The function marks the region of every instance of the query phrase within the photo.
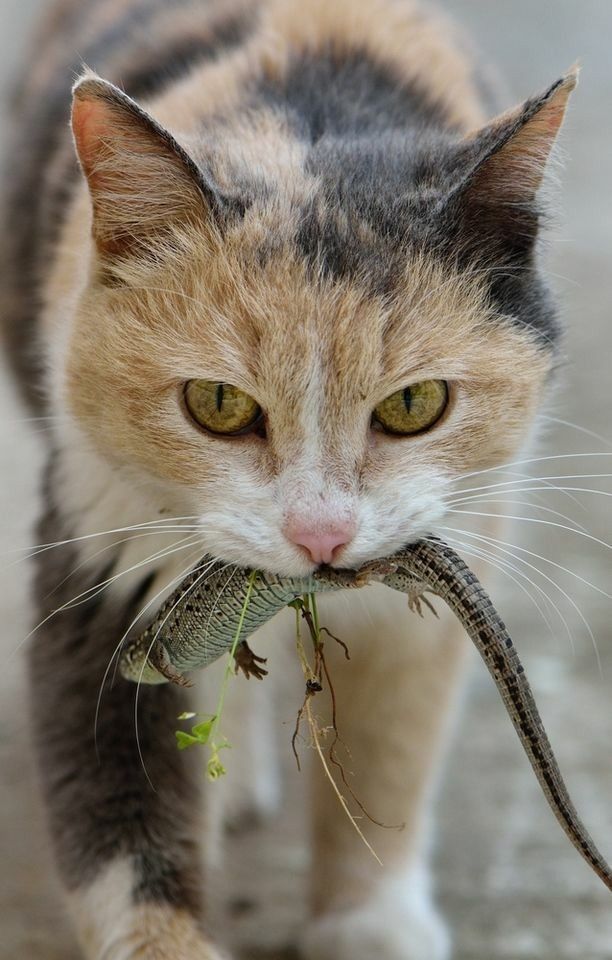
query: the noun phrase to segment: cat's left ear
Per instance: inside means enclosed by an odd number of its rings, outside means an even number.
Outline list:
[[[214,186],[173,136],[120,89],[93,74],[87,74],[78,81],[73,90],[72,128],[80,164],[88,183],[93,209],[93,234],[99,252],[104,259],[124,258],[152,246],[151,241],[178,224],[188,222],[205,222],[221,205],[222,201]]]
[[[553,147],[564,119],[568,101],[578,79],[578,68],[574,67],[543,93],[500,116],[483,128],[467,136],[459,148],[466,153],[468,170],[452,192],[451,201],[459,209],[464,231],[467,225],[475,235],[472,240],[497,246],[515,241],[520,245],[533,240],[538,227],[534,201],[544,178]]]

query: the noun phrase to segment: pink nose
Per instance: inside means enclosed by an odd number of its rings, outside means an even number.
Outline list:
[[[335,552],[351,540],[354,532],[351,526],[338,524],[321,532],[308,527],[294,526],[290,524],[285,528],[285,533],[288,539],[297,545],[305,548],[313,561],[318,564],[328,564],[332,562]]]

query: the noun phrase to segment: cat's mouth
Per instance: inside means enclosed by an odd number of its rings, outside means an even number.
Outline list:
[[[288,578],[237,567],[227,577],[227,565],[207,558],[209,573],[204,582],[197,566],[170,597],[147,630],[128,645],[121,658],[121,672],[125,678],[147,683],[171,682],[189,684],[182,671],[202,667],[231,649],[235,657],[240,644],[281,609],[303,595],[322,591],[358,588],[377,580],[407,595],[410,607],[422,614],[421,604],[430,605],[423,595],[429,591],[444,600],[462,624],[481,655],[497,687],[546,798],[570,840],[600,878],[612,891],[612,871],[596,848],[572,804],[545,731],[525,672],[504,624],[478,579],[451,547],[435,537],[427,537],[383,560],[376,560],[354,571],[322,567],[305,576]]]

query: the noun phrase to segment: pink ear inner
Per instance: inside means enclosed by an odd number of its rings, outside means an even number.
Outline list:
[[[74,100],[72,110],[72,128],[79,158],[85,173],[90,181],[103,151],[104,137],[109,135],[110,127],[109,108],[100,100],[80,97],[77,90]]]

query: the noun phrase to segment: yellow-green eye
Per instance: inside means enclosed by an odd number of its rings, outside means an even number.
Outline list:
[[[398,391],[380,403],[375,409],[373,415],[373,421],[387,432],[396,435],[409,435],[421,432],[433,426],[441,416],[448,404],[448,386],[445,380],[428,380],[410,386]]]
[[[187,381],[184,392],[185,404],[190,414],[197,423],[212,433],[229,436],[247,432],[262,420],[262,410],[255,400],[243,391],[230,384],[198,379]]]

